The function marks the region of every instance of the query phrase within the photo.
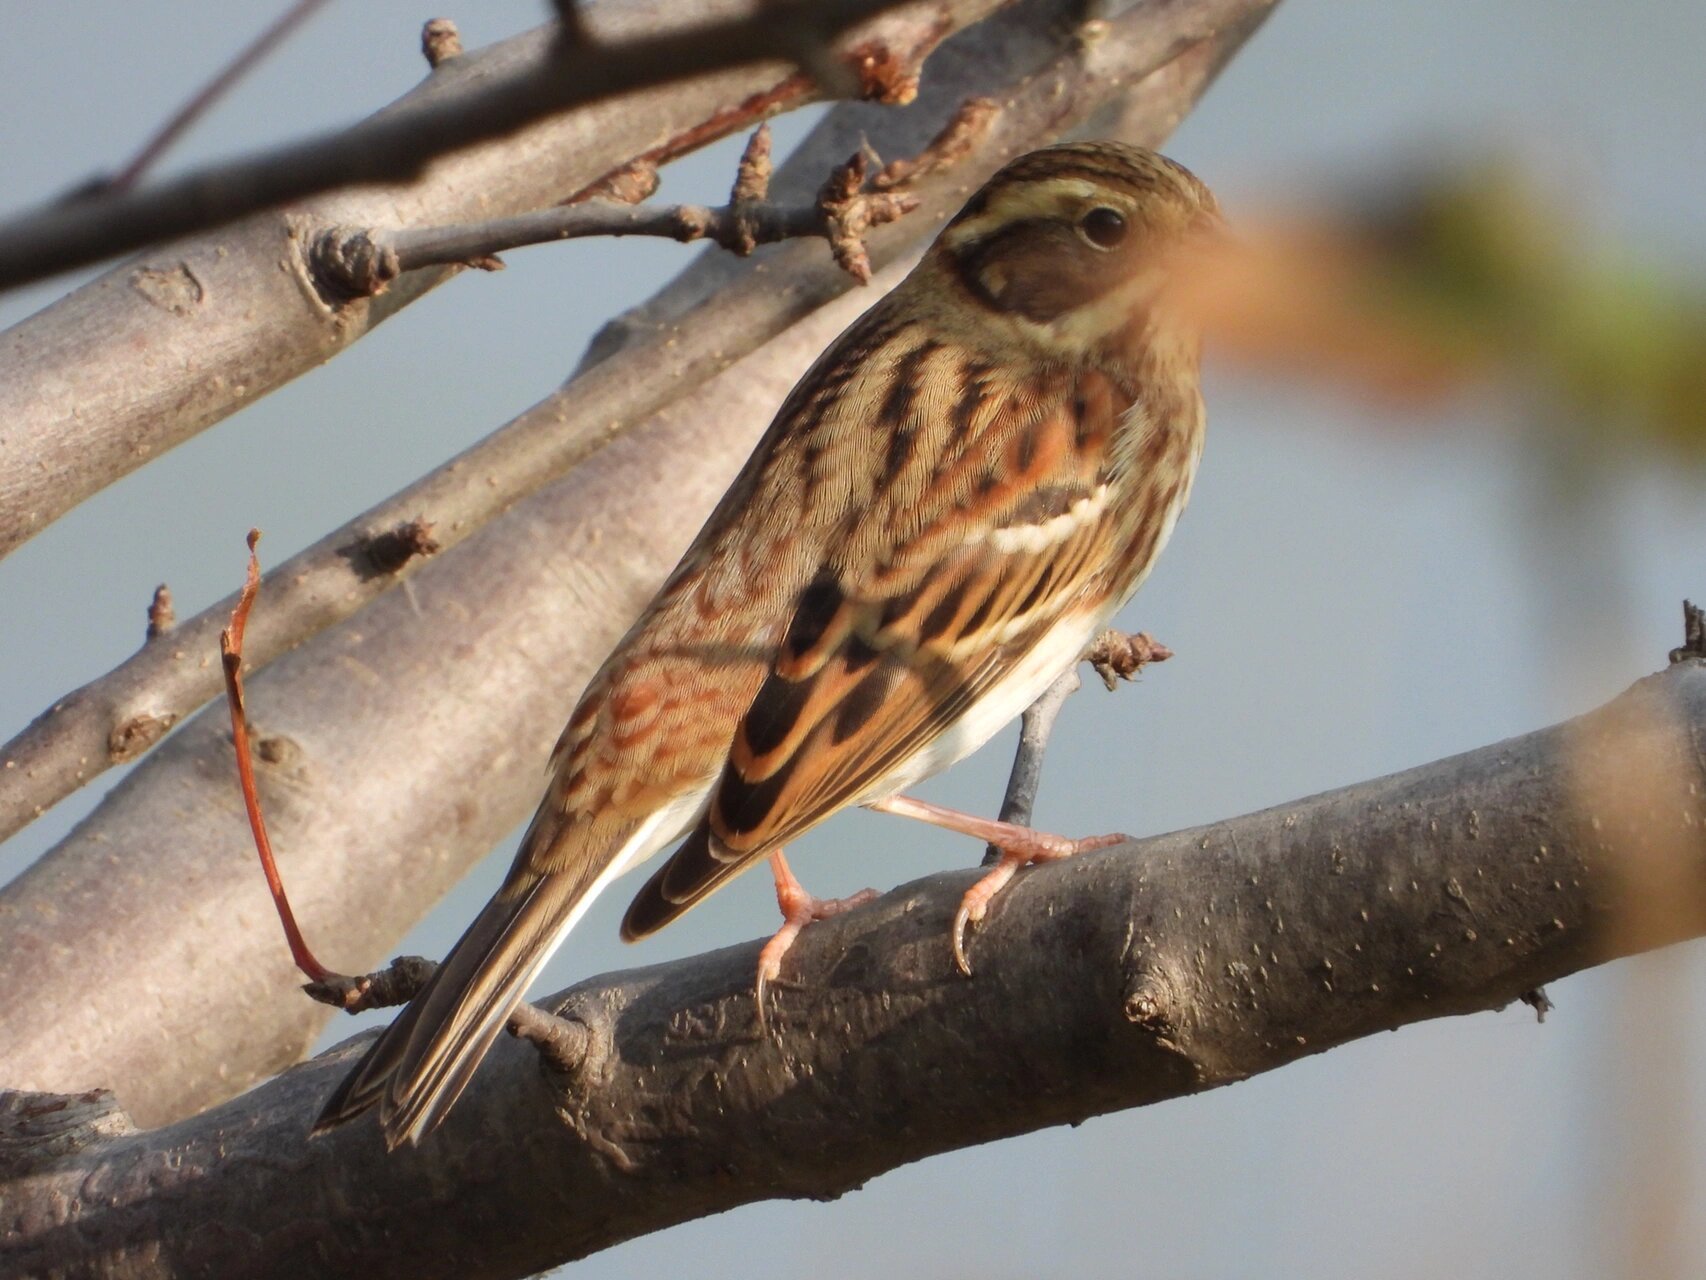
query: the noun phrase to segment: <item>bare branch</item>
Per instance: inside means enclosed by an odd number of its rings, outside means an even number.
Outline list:
[[[405,277],[377,301],[325,296],[308,273],[303,250],[329,225],[434,225],[505,216],[569,199],[618,173],[652,168],[814,98],[814,87],[785,63],[765,62],[547,116],[510,135],[438,157],[425,172],[406,181],[345,188],[167,246],[113,270],[0,335],[0,422],[0,556],[32,536],[95,491],[347,347],[453,273],[438,267]],[[456,119],[470,99],[556,74],[557,28],[546,27],[442,65],[415,90],[351,133],[369,140]],[[875,20],[836,45],[850,59],[878,46],[904,61],[920,61],[947,34],[988,14],[1001,0],[921,0]],[[646,39],[651,32],[751,15],[750,0],[607,0],[596,8],[597,36],[602,44]],[[75,223],[73,214],[58,208],[43,216],[55,226]]]
[[[48,1275],[103,1267],[126,1276],[364,1274],[490,1278],[524,1276],[675,1223],[768,1197],[834,1197],[891,1168],[929,1155],[1218,1087],[1403,1024],[1501,1007],[1585,967],[1706,933],[1706,662],[1689,660],[1647,679],[1599,711],[1551,729],[1281,807],[1034,869],[1005,891],[979,940],[977,977],[959,978],[948,953],[948,922],[972,873],[934,875],[804,931],[792,952],[771,1035],[756,1035],[750,991],[757,943],[592,980],[553,998],[569,1040],[551,1068],[520,1046],[498,1044],[449,1120],[424,1146],[388,1154],[370,1121],[308,1139],[308,1124],[365,1043],[365,1036],[211,1113],[137,1135],[96,1099],[100,1131],[43,1123],[47,1101],[14,1095],[0,1105],[0,1158],[13,1170],[3,1189],[19,1229],[0,1242],[0,1271]],[[1638,808],[1602,811],[1589,797],[1636,781],[1644,796]],[[183,1205],[231,1230],[184,1233]]]
[[[312,937],[339,940],[325,960],[349,972],[372,968],[424,909],[536,804],[544,762],[581,686],[674,562],[794,380],[868,299],[852,294],[626,438],[468,540],[416,569],[413,604],[399,592],[370,604],[360,623],[320,634],[248,680],[251,729],[259,735],[257,778],[302,923]],[[209,1105],[296,1059],[326,1016],[303,1000],[267,920],[272,909],[243,849],[243,814],[229,785],[227,729],[211,711],[183,729],[109,794],[69,837],[0,893],[0,1030],[10,1085],[67,1092],[101,1083],[116,1088],[134,1115],[148,1124]],[[1069,129],[1123,91],[1144,102],[1130,137],[1157,143],[1268,7],[1227,0],[1212,12],[1174,4],[1131,11],[1087,59],[1036,0],[969,34],[920,91],[921,118],[860,107],[830,114],[796,174],[786,165],[771,184],[779,200],[808,193],[827,156],[846,156],[867,133],[896,154],[920,147],[970,92],[1010,100],[983,147],[951,176],[967,189],[1006,157]],[[720,367],[728,354],[705,334],[741,339],[777,307],[806,313],[850,286],[813,245],[764,247],[751,259],[708,254],[616,337],[549,415],[631,404],[635,384],[665,389],[688,371]],[[307,632],[373,569],[360,543],[316,587],[275,569],[250,619],[247,646],[256,656],[291,628]],[[919,218],[945,215],[966,193],[934,179],[919,186],[920,213],[871,237],[873,258],[893,258]],[[374,528],[425,515],[441,543],[457,536],[456,517],[434,504],[404,506]],[[213,658],[211,640],[191,644],[186,622],[162,648]],[[50,941],[68,932],[101,936],[104,945],[67,952]],[[673,327],[732,281],[744,281],[694,324]],[[635,346],[649,351],[639,374],[606,375]],[[206,678],[193,656],[155,688]],[[1122,78],[1166,54],[1166,69],[1142,82]],[[505,464],[549,471],[549,455]],[[656,325],[666,341],[647,349],[640,336]],[[597,436],[612,419],[589,417],[581,426]],[[1208,46],[1191,45],[1205,21],[1215,33]]]
[[[157,242],[225,223],[249,213],[345,185],[410,180],[438,155],[509,134],[540,118],[584,104],[710,72],[773,61],[799,62],[805,49],[829,49],[831,42],[906,0],[814,0],[811,5],[758,6],[724,19],[659,25],[665,30],[616,40],[557,40],[536,65],[505,81],[490,82],[407,118],[384,114],[355,127],[198,172],[143,190],[91,195],[0,223],[0,291]],[[851,55],[863,66],[864,53]]]
[[[372,551],[375,532],[427,518],[438,545],[446,550],[643,420],[848,288],[849,280],[796,246],[725,276],[715,264],[689,273],[706,284],[691,303],[621,325],[624,347],[477,445],[292,558],[272,574],[249,639],[250,664],[256,669],[358,609],[417,566],[412,562],[390,571]],[[1224,23],[1228,13],[1265,13],[1267,0],[1224,0],[1148,18],[1140,9],[1097,47],[1104,61],[1085,64],[1076,53],[1060,54],[1046,32],[1029,35],[1033,53],[1053,52],[1053,66],[1006,65],[992,71],[979,51],[1014,43],[1007,22],[960,37],[966,50],[929,90],[950,133],[961,128],[962,104],[1009,78],[1012,104],[997,123],[985,118],[978,149],[964,152],[960,169],[938,164],[908,192],[921,203],[917,215],[871,239],[877,262],[888,262],[960,204],[969,188],[1004,157],[1045,141],[1105,100],[1112,67],[1134,79],[1172,60],[1205,29]],[[113,671],[62,698],[0,750],[0,838],[10,835],[108,767],[134,759],[220,690],[217,673],[174,655],[211,651],[236,599],[231,596],[179,626],[172,648],[145,648]],[[838,158],[867,134],[895,152],[920,131],[929,139],[929,116],[900,119],[890,113],[850,108],[814,133],[821,143],[800,154],[796,173],[815,182],[829,156]],[[1189,100],[1205,81],[1200,68],[1156,96],[1153,119]]]
[[[145,173],[176,140],[204,115],[250,70],[280,45],[300,26],[325,4],[326,0],[295,0],[292,5],[174,114],[115,177],[91,191],[88,195],[122,193],[131,190]]]
[[[309,253],[314,274],[347,296],[370,296],[382,292],[399,274],[429,266],[471,263],[517,247],[585,237],[638,235],[668,238],[687,243],[706,238],[738,254],[750,254],[758,245],[796,238],[822,236],[836,245],[848,239],[854,226],[861,241],[866,230],[892,222],[917,207],[910,195],[856,192],[840,203],[793,206],[751,202],[715,207],[692,205],[638,206],[610,201],[587,201],[474,224],[433,228],[382,230],[335,227],[319,236]]]
[[[1075,665],[1059,677],[1022,715],[1019,741],[999,813],[1000,821],[1022,826],[1030,826],[1048,742],[1059,714],[1066,702],[1082,685]],[[1002,851],[993,844],[988,844],[984,856],[982,865],[993,866],[1001,859]]]

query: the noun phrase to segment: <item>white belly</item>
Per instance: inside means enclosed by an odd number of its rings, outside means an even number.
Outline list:
[[[965,714],[932,742],[861,796],[859,804],[903,791],[920,780],[936,774],[976,751],[1000,730],[1023,713],[1049,686],[1075,663],[1112,614],[1112,608],[1105,613],[1087,613],[1052,628],[1018,664],[969,707]]]

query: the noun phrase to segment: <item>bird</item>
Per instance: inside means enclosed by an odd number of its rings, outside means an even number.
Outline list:
[[[1099,847],[1119,837],[1072,839],[956,812],[903,795],[908,788],[976,750],[1066,672],[1150,572],[1191,492],[1205,434],[1198,327],[1168,287],[1181,251],[1222,235],[1223,220],[1212,192],[1183,166],[1136,144],[1089,140],[1045,147],[1010,160],[954,215],[906,278],[855,322],[807,370],[671,575],[588,684],[553,751],[550,784],[503,884],[422,989],[336,1089],[314,1126],[319,1133],[376,1107],[387,1146],[418,1142],[442,1121],[539,970],[600,893],[626,872],[681,841],[637,892],[620,927],[627,941],[655,933],[754,863],[769,860],[785,922],[759,955],[758,1002],[801,928],[866,899],[816,900],[793,877],[782,848],[841,809],[857,805],[932,822],[995,843],[1001,861],[967,892],[953,923],[952,953],[966,971],[963,936],[1020,866]]]

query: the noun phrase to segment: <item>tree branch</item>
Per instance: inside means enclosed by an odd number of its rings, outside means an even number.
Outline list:
[[[412,179],[440,155],[512,133],[537,120],[584,104],[729,68],[777,61],[796,64],[822,50],[827,65],[830,45],[884,12],[910,0],[813,0],[809,3],[748,6],[729,18],[710,5],[681,22],[678,8],[653,31],[605,40],[585,26],[542,47],[532,64],[406,116],[385,113],[357,126],[202,170],[143,190],[106,191],[55,204],[0,225],[0,291],[167,239],[222,225],[250,213],[342,186]],[[836,50],[834,56],[864,66],[864,51]],[[881,86],[855,80],[854,85],[880,95]]]
[[[466,264],[490,267],[492,256],[514,248],[582,237],[635,235],[662,237],[685,243],[705,239],[744,256],[760,245],[791,239],[821,237],[835,243],[847,212],[826,199],[813,204],[789,205],[754,201],[711,207],[696,205],[636,205],[600,200],[542,210],[479,223],[431,228],[382,230],[338,227],[324,233],[309,252],[315,274],[351,296],[376,295],[400,274],[428,266]],[[855,193],[846,206],[856,201],[860,224],[871,229],[894,221],[917,206],[914,198],[902,193]]]
[[[564,388],[433,472],[329,534],[270,573],[249,633],[249,662],[258,668],[343,619],[420,567],[422,557],[374,557],[374,541],[423,522],[431,528],[434,548],[447,550],[642,421],[843,292],[851,282],[806,245],[743,262],[702,264],[683,274],[683,286],[612,326],[594,343],[597,360]],[[950,213],[974,184],[1004,157],[1047,140],[1107,103],[1109,94],[1175,60],[1205,33],[1266,12],[1270,0],[1200,0],[1152,14],[1143,6],[1118,22],[1086,61],[1033,12],[1039,5],[996,19],[945,44],[918,103],[902,112],[845,106],[834,112],[780,178],[794,199],[867,138],[894,154],[933,153],[925,141],[946,124],[957,168],[933,159],[910,195],[921,207],[906,223],[875,232],[869,243],[876,264],[891,262]],[[0,839],[11,834],[113,765],[133,761],[220,690],[217,672],[180,657],[210,649],[237,601],[234,594],[179,625],[171,644],[145,647],[113,671],[66,695],[0,749]],[[1149,126],[1184,108],[1213,70],[1200,53],[1147,96]],[[997,118],[976,104],[997,95],[1010,101]],[[975,149],[955,123],[966,118],[978,122]],[[1142,136],[1141,119],[1126,136]]]
[[[602,53],[604,45],[559,57],[558,27],[549,26],[441,64],[416,91],[327,144],[350,155],[347,179],[367,182],[304,200],[298,191],[289,206],[162,247],[119,267],[0,335],[0,365],[0,556],[5,554],[100,488],[342,350],[452,273],[434,268],[405,278],[375,301],[324,295],[309,273],[303,250],[331,225],[435,225],[520,212],[565,200],[637,160],[655,166],[820,96],[818,88],[783,62],[765,61],[545,116],[508,135],[441,155],[422,173],[408,167],[391,183],[357,163],[371,151],[383,157],[388,139],[413,137],[415,152],[451,142],[468,110],[540,85],[571,96],[605,80],[602,70],[583,81],[558,74]],[[912,71],[943,37],[995,10],[1002,0],[915,0],[836,43],[837,56]],[[630,50],[685,39],[685,26],[753,21],[751,0],[609,0],[596,8],[596,37]],[[220,195],[177,184],[45,210],[33,222],[50,239],[100,213],[101,222],[170,191]],[[264,159],[242,194],[248,205],[278,187]],[[872,91],[890,95],[898,85],[867,72]],[[827,8],[850,13],[851,0]]]
[[[948,953],[948,922],[972,872],[934,875],[801,934],[770,1036],[755,1034],[750,985],[757,943],[589,981],[552,1000],[576,1032],[550,1068],[523,1045],[501,1041],[446,1125],[424,1146],[388,1154],[371,1122],[307,1139],[315,1110],[363,1045],[354,1041],[213,1112],[154,1133],[133,1133],[98,1100],[59,1100],[90,1113],[86,1131],[49,1123],[48,1099],[12,1096],[0,1109],[0,1157],[14,1230],[0,1245],[0,1272],[145,1276],[405,1273],[413,1276],[520,1277],[669,1225],[763,1198],[838,1196],[884,1170],[933,1154],[1216,1087],[1405,1023],[1499,1007],[1578,969],[1706,933],[1706,660],[1687,658],[1588,716],[1504,743],[1273,809],[1032,870],[1005,892],[977,941],[976,977],[958,977]],[[184,1233],[183,1206],[228,1230]]]

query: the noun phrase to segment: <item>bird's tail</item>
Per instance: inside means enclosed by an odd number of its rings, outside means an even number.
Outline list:
[[[516,873],[473,922],[420,993],[386,1029],[327,1102],[312,1131],[319,1134],[377,1106],[388,1147],[415,1142],[436,1127],[465,1088],[478,1065],[540,969],[609,881],[624,869],[624,849],[601,867],[567,869],[517,882]]]

